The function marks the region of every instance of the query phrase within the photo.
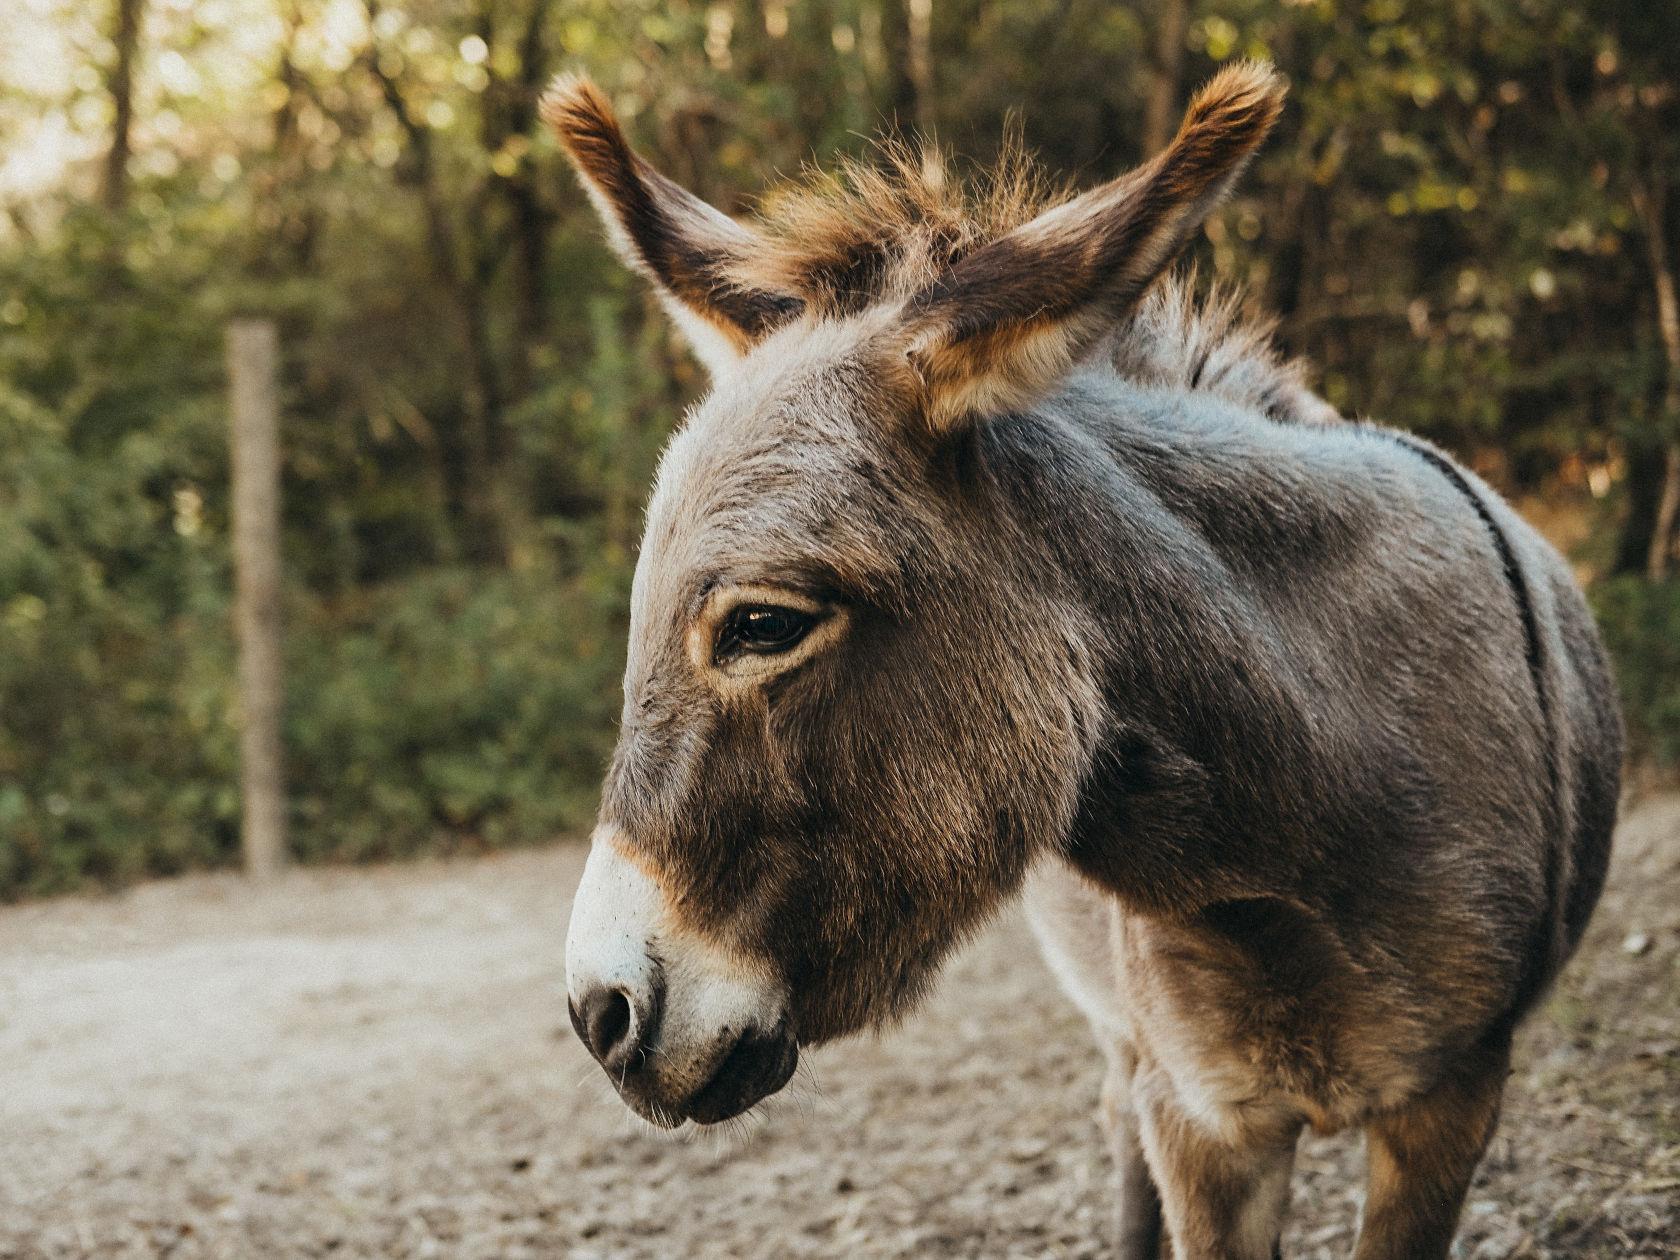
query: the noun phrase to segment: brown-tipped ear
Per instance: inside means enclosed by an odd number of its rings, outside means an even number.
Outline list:
[[[761,245],[757,235],[659,173],[631,149],[605,95],[588,79],[574,75],[557,76],[541,100],[540,113],[570,157],[617,253],[628,265],[651,280],[667,308],[713,373],[722,371],[776,327],[797,315],[802,305],[796,297],[742,289],[730,280],[730,263],[752,256]]]
[[[1286,88],[1270,66],[1245,61],[1225,68],[1194,97],[1175,139],[1165,150],[1133,172],[1048,211],[1032,221],[963,257],[906,305],[910,356],[927,386],[929,415],[935,426],[1027,405],[1053,385],[1093,343],[1137,302],[1218,203],[1278,118]]]

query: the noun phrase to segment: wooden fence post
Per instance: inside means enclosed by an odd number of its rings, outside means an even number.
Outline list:
[[[284,696],[282,656],[278,410],[278,338],[274,322],[263,318],[239,318],[229,323],[226,340],[226,360],[230,391],[230,436],[232,495],[232,535],[236,590],[235,619],[238,643],[243,855],[246,873],[257,878],[272,875],[285,863],[286,819],[281,732]]]

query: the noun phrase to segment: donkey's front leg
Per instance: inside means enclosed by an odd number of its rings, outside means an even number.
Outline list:
[[[1300,1125],[1295,1119],[1280,1116],[1245,1121],[1232,1132],[1217,1131],[1182,1108],[1161,1073],[1140,1074],[1136,1091],[1144,1149],[1161,1198],[1173,1260],[1276,1260]]]
[[[1397,1110],[1376,1117],[1367,1124],[1368,1186],[1355,1260],[1442,1260],[1449,1254],[1461,1207],[1476,1167],[1496,1127],[1509,1058],[1507,1043],[1479,1052],[1431,1092]]]
[[[1101,1122],[1109,1143],[1114,1166],[1115,1216],[1115,1260],[1161,1260],[1163,1235],[1160,1199],[1145,1157],[1133,1095],[1133,1081],[1137,1060],[1131,1046],[1123,1043],[1113,1048],[1101,1095]]]

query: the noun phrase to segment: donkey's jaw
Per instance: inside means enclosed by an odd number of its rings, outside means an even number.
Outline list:
[[[566,945],[567,989],[574,1028],[628,1105],[646,1120],[671,1128],[690,1118],[705,1124],[735,1116],[787,1083],[798,1055],[788,1023],[787,987],[762,965],[723,948],[675,921],[659,883],[628,854],[618,831],[604,825],[597,829],[574,901]]]

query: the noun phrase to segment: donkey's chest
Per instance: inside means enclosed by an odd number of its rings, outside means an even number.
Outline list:
[[[1118,986],[1141,1065],[1190,1113],[1217,1130],[1230,1131],[1263,1113],[1291,1113],[1324,1132],[1347,1127],[1419,1090],[1427,1076],[1427,1034],[1398,1005],[1387,1002],[1323,924],[1283,904],[1255,900],[1218,907],[1194,926],[1120,917],[1114,951]]]

